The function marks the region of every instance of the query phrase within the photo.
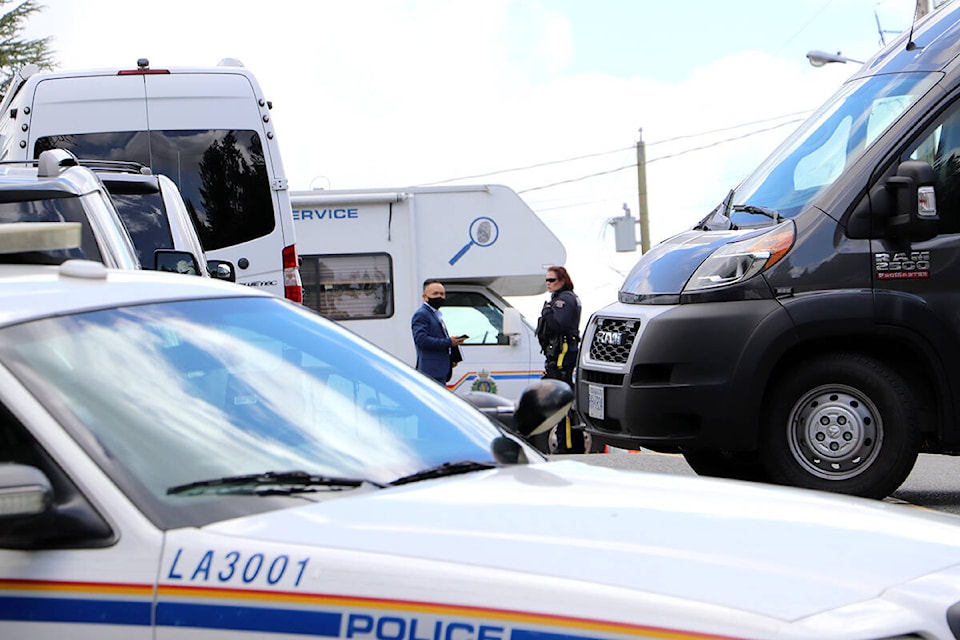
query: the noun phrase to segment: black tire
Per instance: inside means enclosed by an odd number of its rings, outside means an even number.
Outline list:
[[[759,459],[757,452],[730,452],[701,449],[684,449],[681,453],[687,463],[697,475],[761,482],[768,480],[768,474],[766,469]]]
[[[907,380],[890,366],[872,357],[851,353],[839,353],[819,357],[802,363],[775,382],[770,389],[764,423],[761,430],[761,457],[772,481],[787,485],[881,499],[893,493],[905,480],[915,464],[921,444],[921,430],[918,422],[923,412]]]

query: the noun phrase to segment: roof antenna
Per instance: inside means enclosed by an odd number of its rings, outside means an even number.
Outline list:
[[[926,11],[924,14],[920,14],[921,5],[926,0],[917,0],[915,6],[915,11],[906,47],[906,51],[912,51],[918,48],[913,39],[913,34],[916,22],[921,15],[925,15]]]

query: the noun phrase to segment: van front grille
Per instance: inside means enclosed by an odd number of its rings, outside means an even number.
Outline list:
[[[640,326],[640,320],[629,319],[598,318],[589,351],[590,357],[594,360],[604,362],[622,364],[627,362],[635,339]]]

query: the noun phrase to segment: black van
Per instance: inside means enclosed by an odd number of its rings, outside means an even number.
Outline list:
[[[933,12],[873,57],[762,164],[691,229],[661,243],[641,258],[622,285],[617,302],[595,313],[588,322],[578,368],[577,401],[589,432],[599,441],[616,446],[680,453],[699,474],[765,481],[878,498],[891,494],[908,476],[919,452],[960,454],[960,46],[960,6],[953,4]]]

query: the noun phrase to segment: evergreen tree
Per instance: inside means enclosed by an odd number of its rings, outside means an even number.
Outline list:
[[[5,95],[14,73],[24,65],[32,63],[37,65],[42,69],[52,69],[54,65],[51,47],[52,37],[48,36],[42,39],[28,40],[23,38],[21,33],[27,19],[45,8],[35,0],[0,0],[0,33],[0,95],[0,99]],[[3,11],[11,5],[11,9]]]

